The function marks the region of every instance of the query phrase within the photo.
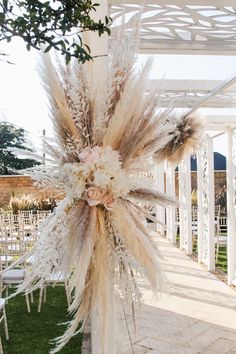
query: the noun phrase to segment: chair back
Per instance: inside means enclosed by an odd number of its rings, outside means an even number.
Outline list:
[[[225,216],[220,216],[219,219],[219,233],[220,235],[224,235],[227,236],[227,217]]]

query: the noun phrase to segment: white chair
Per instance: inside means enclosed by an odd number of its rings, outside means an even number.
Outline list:
[[[217,229],[215,240],[215,244],[217,245],[216,250],[216,262],[218,261],[219,253],[219,246],[226,246],[227,244],[227,217],[219,217],[218,223],[219,222]]]
[[[1,255],[0,257],[0,261],[4,266],[4,268],[8,267],[8,265],[10,265],[13,260],[13,257],[9,255]]]
[[[180,215],[179,208],[176,208],[175,217],[175,234],[177,235],[180,225]]]
[[[5,336],[8,341],[9,337],[8,327],[6,314],[5,305],[6,304],[5,299],[1,298],[0,299],[0,314],[1,312],[0,319],[0,323],[3,322],[4,328]],[[3,354],[3,349],[1,339],[0,337],[0,354]]]
[[[197,238],[198,232],[198,210],[196,206],[192,206],[192,236],[193,242],[195,242]]]
[[[27,273],[25,269],[14,269],[16,268],[10,269],[2,270],[2,264],[0,260],[0,271],[2,271],[2,272],[0,276],[0,293],[1,295],[4,290],[7,298],[9,294],[9,288],[18,286],[19,285],[24,281],[27,275]],[[29,299],[29,295],[25,294],[27,310],[29,314],[31,312]]]
[[[219,220],[221,215],[221,206],[219,205],[215,205],[215,230],[216,236],[218,232],[219,234],[219,226],[220,228],[219,222],[220,224]]]
[[[51,213],[51,211],[37,211],[37,223],[38,223],[45,220]]]
[[[70,298],[68,285],[67,278],[66,280],[61,271],[60,271],[56,271],[52,273],[49,278],[45,279],[44,282],[43,286],[40,288],[39,299],[38,308],[38,312],[41,312],[42,302],[46,303],[46,291],[48,286],[54,286],[52,287],[59,286],[64,286],[65,288],[66,297],[67,301],[68,307],[70,306]]]

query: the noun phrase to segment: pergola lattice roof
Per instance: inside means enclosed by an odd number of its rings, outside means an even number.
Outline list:
[[[162,88],[161,103],[163,107],[169,105],[171,100],[175,102],[175,107],[188,107],[186,115],[193,113],[200,107],[214,108],[210,114],[208,109],[203,110],[208,113],[206,119],[209,136],[205,141],[198,156],[198,261],[205,263],[210,271],[215,269],[215,232],[214,193],[213,139],[225,132],[227,137],[227,218],[227,239],[228,283],[236,285],[236,259],[235,252],[236,248],[235,237],[236,228],[235,223],[235,178],[236,115],[233,110],[236,106],[236,72],[221,82],[209,80],[163,80],[160,86],[160,80],[150,80],[149,90]],[[122,24],[122,18],[125,13],[126,24],[132,23],[132,19],[142,11],[141,18],[141,35],[140,52],[150,54],[167,53],[180,54],[209,54],[236,55],[236,0],[190,0],[186,1],[178,0],[126,0],[110,0],[111,12],[115,26]],[[192,236],[191,187],[190,160],[188,155],[182,162],[179,167],[180,219],[180,246],[188,254],[192,254]],[[167,239],[176,244],[176,236],[175,209],[168,209],[165,215],[160,209],[159,214],[164,224],[167,219]],[[169,166],[166,171],[166,188],[169,193],[174,193],[175,188],[174,177],[174,169]],[[164,190],[164,171],[163,166],[158,175],[158,186]],[[211,130],[218,130],[217,134],[210,135]],[[227,108],[225,115],[222,110],[215,108]]]
[[[180,108],[191,107],[194,105],[207,94],[213,90],[221,81],[215,80],[168,80],[150,80],[150,90],[154,90],[158,87],[162,87],[161,100],[161,105],[166,106],[170,104],[170,100],[174,100],[175,106]],[[202,107],[213,108],[236,108],[236,82],[227,88],[222,92],[214,96],[205,103]]]
[[[125,12],[126,16],[129,21],[142,9],[141,22],[142,20],[141,37],[141,51],[147,53],[187,53],[198,52],[210,54],[236,54],[236,5],[235,0],[221,1],[207,0],[191,0],[187,1],[175,0],[171,2],[162,0],[158,1],[150,0],[143,1],[135,0],[127,0],[122,3],[118,0],[110,0],[111,12],[114,21],[118,22]]]
[[[161,0],[157,1],[151,0],[109,0],[111,14],[113,19],[114,25],[119,27],[122,22],[123,15],[125,15],[126,23],[131,25],[134,18],[141,12],[141,35],[140,52],[150,54],[168,53],[177,54],[209,54],[236,55],[236,0],[190,0],[186,1],[178,0],[169,1]],[[220,81],[214,80],[165,80],[164,81],[158,80],[150,80],[150,91],[162,86],[161,101],[161,105],[164,107],[170,104],[170,101],[174,101],[175,106],[181,108],[192,107],[217,86]],[[236,108],[236,83],[235,81],[205,102],[201,107],[214,108]],[[236,118],[231,114],[223,116],[219,113],[208,117],[210,126],[223,127],[227,124],[236,125]]]

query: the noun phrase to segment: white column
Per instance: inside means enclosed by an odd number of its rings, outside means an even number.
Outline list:
[[[191,200],[191,176],[190,159],[190,155],[187,155],[184,159],[179,166],[179,199],[180,221],[180,247],[185,250],[188,255],[192,254],[192,223]]]
[[[207,137],[204,145],[198,155],[198,215],[198,261],[205,264],[210,271],[215,270],[215,220],[214,205],[215,201],[214,196],[214,162],[213,141],[211,138]]]
[[[201,263],[203,259],[203,239],[204,235],[203,228],[203,181],[203,170],[201,152],[199,152],[197,156],[197,200],[198,214],[197,235],[197,246],[198,258],[198,262]]]
[[[228,147],[227,162],[227,219],[227,251],[228,273],[228,283],[229,285],[233,284],[236,285],[236,236],[235,213],[235,155],[234,147],[235,137],[235,131],[229,128],[227,130],[227,143]]]
[[[166,209],[166,216],[167,222],[166,220],[167,227],[166,225],[167,238],[170,242],[171,244],[175,244],[176,242],[176,207],[174,206],[168,206]],[[175,196],[175,166],[168,164],[167,163],[166,170],[166,193],[171,196]]]
[[[156,166],[156,186],[159,192],[164,193],[165,185],[165,174],[164,163],[161,163]],[[162,236],[164,236],[165,232],[165,208],[159,205],[158,204],[156,208],[157,228],[157,232]]]
[[[213,143],[213,139],[209,139],[208,142],[208,155],[209,177],[209,203],[208,207],[209,213],[209,259],[210,257],[209,264],[209,270],[215,270],[215,190],[214,169],[214,156]]]
[[[105,32],[100,38],[97,32],[88,31],[83,34],[83,39],[84,43],[88,45],[90,49],[90,54],[94,59],[86,63],[88,70],[87,70],[92,86],[94,96],[101,96],[101,99],[96,102],[97,105],[103,104],[103,94],[107,88],[108,82],[108,51],[109,46],[108,41],[108,36]],[[92,12],[91,15],[92,18],[97,21],[100,19],[104,22],[105,16],[109,15],[108,0],[100,0],[96,2],[100,4],[96,8],[96,12]],[[99,107],[94,106],[95,111],[99,111]]]
[[[101,56],[86,64],[88,67],[88,73],[90,77],[90,81],[92,85],[94,97],[101,96],[101,99],[96,101],[95,112],[99,112],[100,108],[99,105],[103,103],[102,95],[107,88],[108,80],[108,34],[103,34],[100,38],[97,33],[89,32],[84,35],[84,42],[88,44],[90,48],[92,56]],[[113,279],[110,279],[110,294],[109,298],[111,311],[107,317],[108,325],[108,333],[106,333],[106,338],[104,338],[105,348],[101,348],[100,343],[101,343],[100,322],[96,308],[96,304],[91,314],[91,338],[92,354],[116,354],[115,318],[115,307],[114,288]],[[104,23],[105,16],[108,16],[108,1],[105,0],[96,1],[100,4],[92,15],[95,20],[101,19]]]

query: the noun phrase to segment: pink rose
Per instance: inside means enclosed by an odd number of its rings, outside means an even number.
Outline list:
[[[85,198],[87,202],[90,206],[95,206],[101,203],[102,200],[105,192],[104,191],[104,190],[98,187],[94,186],[92,186],[87,189],[85,193]]]
[[[81,152],[78,156],[81,162],[85,163],[92,162],[93,162],[99,159],[99,154],[100,150],[99,146],[92,147],[94,148],[87,147],[81,151]]]
[[[115,202],[115,198],[113,196],[111,192],[107,192],[103,197],[101,203],[102,201],[102,203],[107,210],[112,210],[113,207]]]

